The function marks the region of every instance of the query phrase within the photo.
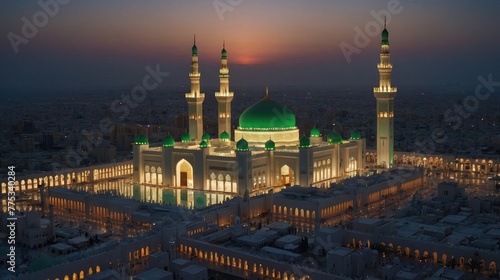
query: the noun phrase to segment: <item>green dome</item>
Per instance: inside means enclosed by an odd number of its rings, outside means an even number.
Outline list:
[[[356,130],[352,131],[351,134],[350,139],[353,140],[360,140],[361,138],[361,132]]]
[[[239,121],[239,128],[243,130],[287,130],[296,128],[296,124],[295,115],[286,107],[272,100],[266,95],[266,97],[260,101],[246,109],[240,116]]]
[[[310,138],[306,136],[304,136],[300,138],[300,147],[302,148],[306,148],[310,147]]]
[[[246,151],[250,150],[248,148],[248,142],[244,139],[243,138],[239,140],[236,144],[236,150],[239,151]]]
[[[137,145],[147,145],[149,142],[147,136],[144,135],[144,134],[141,134],[137,135],[134,141],[134,144]]]
[[[207,148],[208,147],[208,143],[205,141],[201,141],[200,145],[198,146],[201,148]]]
[[[314,127],[311,129],[310,136],[311,137],[320,137],[320,132],[318,128]]]
[[[268,140],[265,144],[265,150],[275,150],[275,142],[270,139],[271,140]]]
[[[204,133],[202,136],[202,140],[207,142],[210,141],[210,135],[208,133]]]
[[[228,141],[229,139],[229,133],[228,133],[225,131],[224,131],[220,134],[219,138],[224,141]]]
[[[342,137],[338,132],[334,131],[329,134],[328,135],[327,139],[329,144],[341,144],[343,141]]]
[[[188,142],[192,139],[191,138],[189,133],[185,133],[181,135],[181,141],[184,142]]]
[[[197,56],[197,46],[194,44],[192,48],[192,56]]]
[[[382,36],[381,45],[389,45],[388,36],[389,36],[388,32],[386,28],[384,28],[384,30],[382,32]]]
[[[227,53],[224,47],[221,52],[221,58],[223,59],[227,59]]]
[[[174,138],[170,135],[167,135],[163,140],[163,147],[173,147],[175,143],[175,142]]]

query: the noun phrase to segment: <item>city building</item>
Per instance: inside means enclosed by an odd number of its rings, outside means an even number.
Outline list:
[[[500,257],[500,222],[497,196],[468,196],[465,188],[454,182],[441,182],[435,187],[436,195],[430,200],[419,199],[430,191],[430,173],[454,170],[486,174],[497,172],[499,165],[493,161],[394,153],[393,100],[397,89],[391,86],[388,33],[385,27],[382,33],[381,60],[379,64],[380,86],[373,91],[377,100],[377,153],[367,153],[360,133],[354,130],[348,140],[335,131],[330,132],[324,141],[317,128],[311,129],[310,136],[301,136],[292,111],[272,99],[267,88],[264,98],[240,114],[238,129],[231,130],[231,105],[234,95],[229,89],[229,73],[225,43],[221,52],[220,89],[215,95],[218,105],[218,139],[203,132],[203,103],[206,95],[200,92],[200,76],[196,43],[192,47],[191,92],[184,94],[188,105],[188,130],[177,143],[170,134],[160,144],[150,143],[151,137],[138,134],[133,143],[134,161],[19,178],[14,185],[22,193],[39,189],[42,213],[49,213],[49,219],[43,219],[33,210],[18,218],[18,242],[28,249],[46,248],[45,257],[29,260],[30,266],[20,267],[18,279],[118,279],[122,278],[147,279],[208,279],[216,272],[247,279],[329,279],[364,278],[368,271],[385,279],[420,279],[432,275],[432,279],[464,279],[469,271],[495,275]],[[386,168],[398,165],[423,167],[415,169],[390,169],[371,176],[357,176],[365,171],[367,161]],[[99,162],[116,158],[116,148],[106,143],[95,148]],[[209,192],[234,196],[207,205],[205,198]],[[115,136],[124,147],[133,134],[126,127]],[[498,191],[498,176],[488,179],[489,192]],[[108,183],[123,177],[133,177],[133,182]],[[54,226],[54,216],[66,222],[70,226]],[[319,264],[311,265],[310,256],[324,257]],[[7,184],[2,182],[2,195],[8,192]],[[0,213],[3,224],[6,220],[7,213]],[[401,259],[413,265],[403,267]],[[90,188],[84,183],[96,183]]]

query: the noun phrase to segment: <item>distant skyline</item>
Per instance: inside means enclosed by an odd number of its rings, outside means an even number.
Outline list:
[[[392,78],[394,86],[459,84],[476,85],[478,76],[492,74],[494,82],[500,80],[500,38],[498,34],[500,1],[486,0],[480,2],[463,0],[423,1],[324,1],[320,0],[308,1],[217,0],[213,1],[143,1],[121,0],[100,1],[58,0],[63,2],[35,35],[14,46],[10,42],[17,36],[23,36],[23,16],[33,23],[33,16],[44,9],[35,1],[1,1],[0,8],[2,42],[0,46],[1,75],[0,94],[7,95],[11,92],[98,88],[108,89],[138,85],[144,76],[146,66],[160,64],[162,71],[171,73],[161,86],[189,86],[190,57],[194,34],[196,34],[201,76],[201,87],[218,85],[218,72],[222,42],[226,41],[230,74],[230,86],[259,85],[323,85],[336,86],[365,85],[369,87],[378,85],[378,72],[376,66],[379,59],[380,34],[369,38],[365,47],[355,43],[356,27],[364,31],[367,25],[382,27],[373,15],[393,4],[400,11],[389,16],[387,25],[394,69]],[[340,44],[358,46],[358,53],[351,54],[349,63],[341,49]],[[44,3],[56,3],[55,0],[40,0]]]

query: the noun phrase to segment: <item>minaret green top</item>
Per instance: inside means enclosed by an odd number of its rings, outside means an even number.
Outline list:
[[[197,56],[197,52],[196,39],[196,35],[194,35],[194,41],[192,49],[192,56]]]
[[[316,126],[312,128],[310,133],[310,137],[320,137],[320,131]]]
[[[221,59],[227,59],[227,53],[225,47],[225,39],[223,42],[223,48],[221,52]]]
[[[381,45],[389,45],[389,43],[388,36],[389,36],[388,32],[386,28],[386,23],[384,19],[384,30],[382,32],[381,37],[382,35]]]
[[[248,142],[243,138],[241,138],[238,142],[237,140],[236,146],[236,150],[239,151],[247,151],[249,150],[248,146]]]

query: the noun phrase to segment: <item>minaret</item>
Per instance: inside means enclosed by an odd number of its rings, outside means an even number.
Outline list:
[[[381,165],[387,168],[391,167],[393,163],[394,130],[394,98],[398,89],[391,86],[391,80],[392,64],[390,61],[390,57],[388,35],[388,31],[384,22],[384,29],[382,32],[380,62],[377,66],[379,71],[380,78],[379,87],[374,87],[374,95],[377,100],[377,165]]]
[[[192,54],[191,71],[189,74],[191,85],[191,92],[185,94],[186,100],[188,104],[189,118],[189,133],[191,140],[196,140],[201,141],[202,136],[203,132],[203,117],[202,104],[205,98],[205,94],[200,92],[200,76],[201,74],[198,70],[198,57],[196,43],[196,37],[194,37],[194,43],[192,49]]]
[[[223,48],[221,52],[221,67],[219,71],[220,85],[220,91],[215,93],[216,98],[218,103],[218,135],[221,135],[225,130],[229,135],[230,140],[232,135],[231,122],[231,102],[235,93],[229,91],[229,70],[227,66],[227,53],[225,49],[225,42],[223,42]]]

